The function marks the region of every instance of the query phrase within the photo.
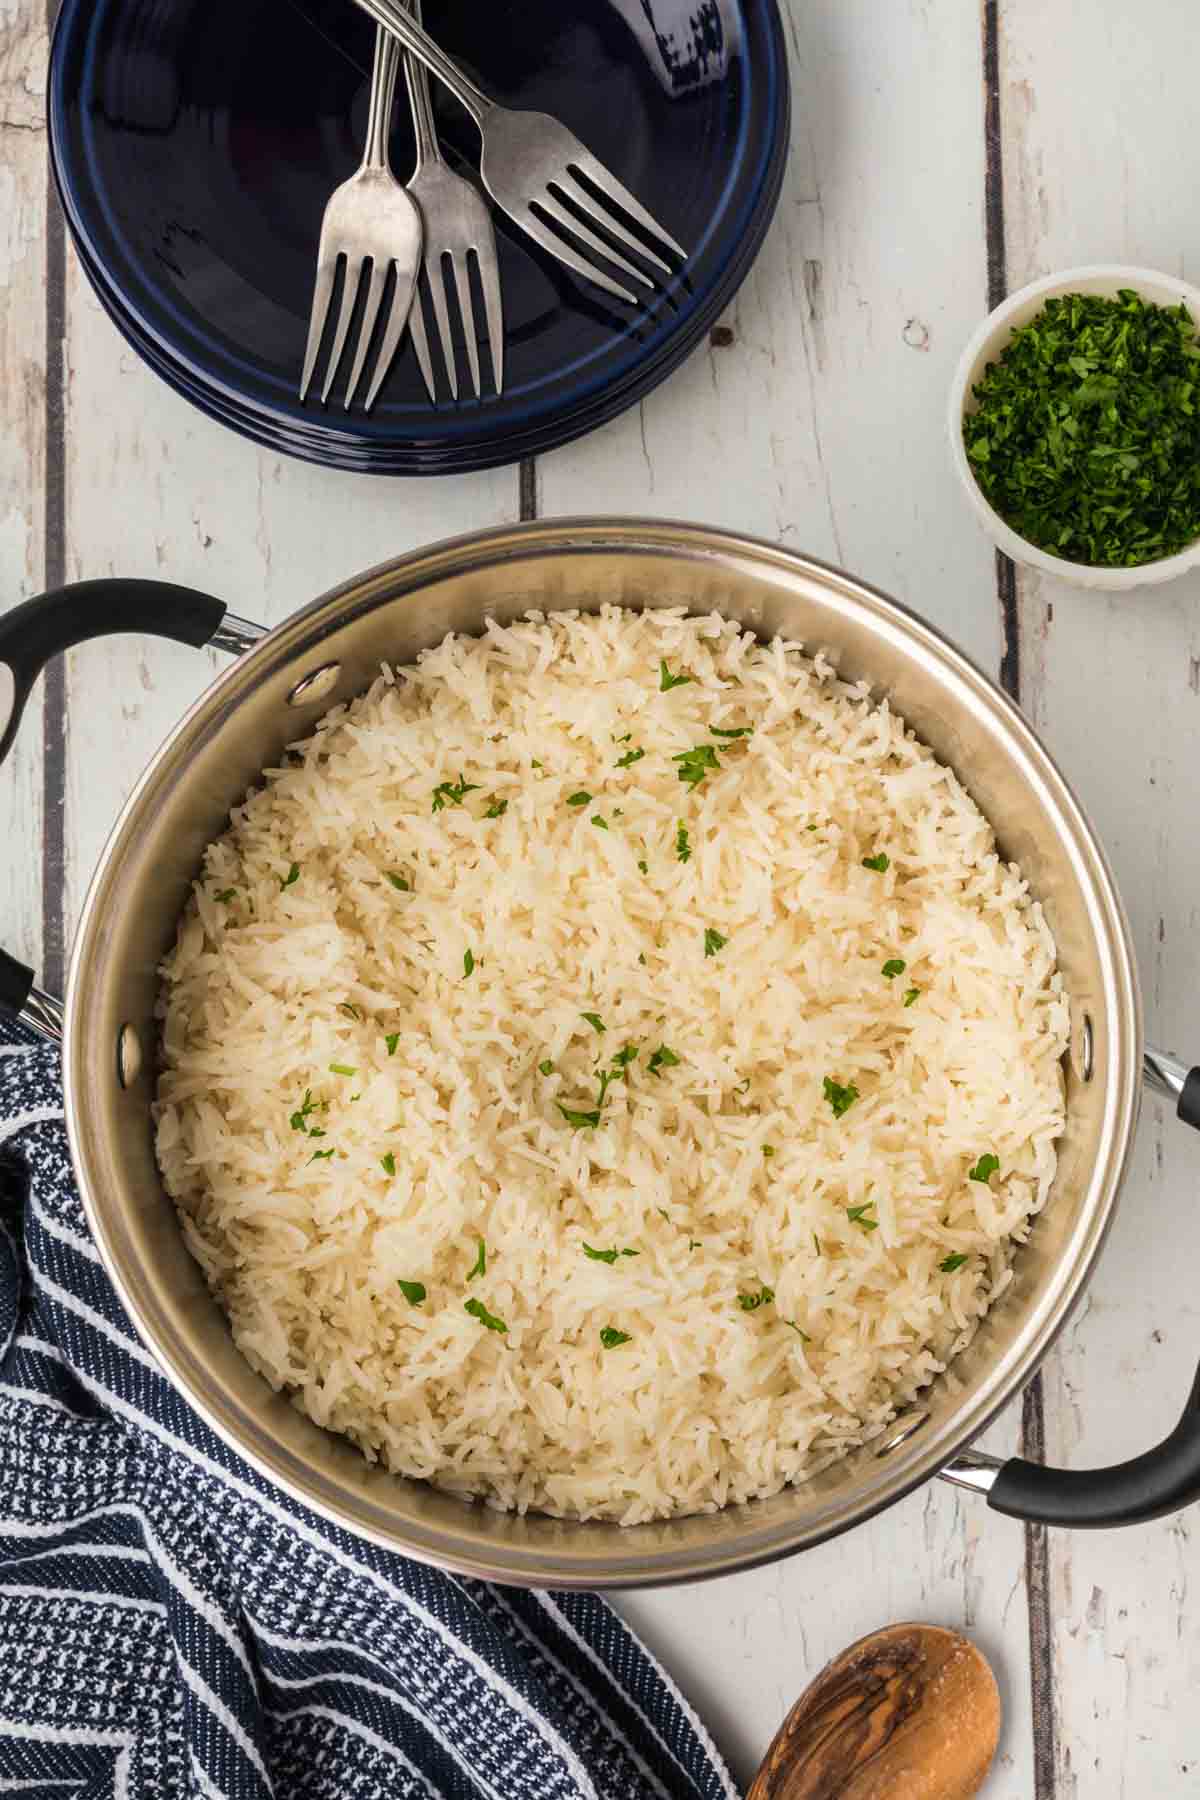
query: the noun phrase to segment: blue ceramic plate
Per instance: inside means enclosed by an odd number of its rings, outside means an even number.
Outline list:
[[[442,43],[501,102],[557,113],[691,252],[685,269],[649,307],[636,313],[566,272],[496,214],[506,325],[506,392],[431,406],[406,341],[372,413],[343,409],[338,387],[327,409],[297,399],[321,214],[331,190],[357,167],[363,141],[374,26],[349,0],[62,0],[53,48],[49,108],[54,169],[81,259],[112,319],[153,368],[204,411],[264,444],[332,466],[409,474],[465,471],[513,461],[575,438],[645,396],[694,347],[736,291],[761,243],[779,192],[789,132],[785,52],[774,0],[475,0],[426,0],[426,21]],[[468,116],[435,84],[439,132],[448,157],[465,174],[477,171],[478,137]],[[413,145],[406,104],[397,105],[391,155],[402,180],[413,165]]]

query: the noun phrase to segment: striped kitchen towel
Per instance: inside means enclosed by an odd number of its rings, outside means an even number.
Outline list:
[[[167,1384],[138,1340],[97,1259],[70,1171],[57,1054],[0,1022],[0,1793],[30,1800],[172,1800],[183,1795],[310,1800],[733,1800],[735,1790],[714,1746],[675,1685],[606,1603],[594,1596],[516,1591],[442,1574],[359,1541],[272,1489],[226,1448]]]

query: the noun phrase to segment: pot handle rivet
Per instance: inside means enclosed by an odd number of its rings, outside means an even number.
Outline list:
[[[331,662],[316,668],[299,680],[287,695],[287,703],[292,706],[306,705],[322,700],[332,691],[341,674],[341,663]]]
[[[930,1422],[931,1415],[926,1411],[919,1409],[913,1409],[899,1416],[893,1423],[887,1434],[878,1445],[875,1453],[878,1458],[885,1457],[899,1448]]]
[[[127,1023],[120,1028],[117,1041],[117,1075],[121,1087],[126,1090],[133,1086],[141,1072],[143,1061],[140,1037],[135,1027]]]
[[[1091,1082],[1094,1072],[1095,1051],[1093,1022],[1089,1013],[1083,1012],[1079,1018],[1072,1034],[1071,1059],[1076,1074],[1081,1083]]]

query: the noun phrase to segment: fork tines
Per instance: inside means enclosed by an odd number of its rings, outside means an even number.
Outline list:
[[[327,403],[342,362],[359,295],[365,285],[365,298],[353,361],[342,404],[349,409],[361,379],[377,324],[389,277],[395,267],[397,286],[406,279],[394,263],[368,257],[328,256],[323,254],[319,261],[299,397],[304,402],[314,376],[327,330],[339,262],[342,268],[342,287],[337,319],[320,395],[322,403]],[[388,312],[367,406],[368,411],[388,370],[408,314],[408,301],[395,292]]]
[[[671,277],[686,259],[686,252],[604,165],[581,149],[564,173],[556,176],[531,200],[521,225],[546,251],[588,280],[634,306],[638,298],[610,276],[595,258],[617,269],[644,288],[655,289],[654,277],[622,252],[630,251],[662,276]],[[679,263],[668,262],[651,243],[673,250]],[[645,235],[640,236],[630,229],[614,208],[620,209]]]

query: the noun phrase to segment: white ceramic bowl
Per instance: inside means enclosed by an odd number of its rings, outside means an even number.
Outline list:
[[[1200,538],[1176,555],[1130,568],[1095,567],[1054,556],[1016,533],[987,501],[971,469],[963,443],[962,419],[975,408],[971,393],[989,363],[998,359],[1016,330],[1035,316],[1049,298],[1075,293],[1114,297],[1120,289],[1130,288],[1157,305],[1185,304],[1200,328],[1200,289],[1170,275],[1135,267],[1108,264],[1079,267],[1038,280],[1017,291],[990,314],[968,344],[960,360],[951,385],[948,419],[951,454],[966,495],[980,523],[999,548],[1014,560],[1083,588],[1122,591],[1169,581],[1200,564]]]

